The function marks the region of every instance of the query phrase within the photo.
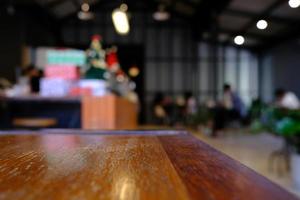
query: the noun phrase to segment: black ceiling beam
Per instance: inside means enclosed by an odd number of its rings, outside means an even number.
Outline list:
[[[196,8],[197,11],[195,15],[192,20],[192,24],[194,25],[194,29],[195,33],[199,36],[199,39],[203,39],[201,37],[202,33],[206,31],[213,32],[218,32],[219,27],[218,20],[218,15],[228,6],[231,1],[232,0],[214,0],[206,1],[202,0]]]
[[[261,41],[268,39],[270,36],[258,34],[250,32],[248,32],[243,35],[246,37],[248,37],[259,40],[263,40]],[[233,37],[235,37],[237,35],[237,31],[228,29],[221,28],[220,30],[219,28],[219,31],[220,33],[224,33],[229,35]]]
[[[300,37],[300,24],[298,23],[296,24],[295,24],[287,31],[286,32],[279,35],[274,36],[265,41],[262,45],[258,46],[257,49],[259,51],[264,51],[275,47],[285,42],[294,40],[295,39],[299,37]]]
[[[291,24],[300,23],[300,20],[290,18],[282,17],[272,16],[268,15],[264,17],[265,20],[272,21],[276,23],[280,23],[289,25]],[[228,8],[230,9],[227,9],[223,12],[226,14],[239,17],[243,17],[252,18],[252,19],[257,17],[257,14],[252,12],[239,10],[232,9]]]
[[[38,3],[41,5],[42,5],[47,8],[50,9],[55,7],[63,2],[63,0],[55,0],[57,1],[53,1],[46,4]],[[39,2],[39,0],[36,0],[36,2]]]
[[[42,7],[42,8],[46,13],[51,15],[52,16],[54,17],[52,18],[56,18],[55,14],[51,12],[54,8],[67,1],[73,1],[71,0],[58,0],[52,1],[48,3],[44,4],[42,3],[38,0],[36,0],[37,4]]]
[[[157,5],[154,1],[148,0],[139,1],[125,0],[127,1],[123,1],[128,5],[129,11],[141,10],[139,11],[151,10],[151,11],[157,9]],[[98,2],[92,5],[91,6],[91,11],[113,11],[111,10],[118,7],[121,5],[122,1],[112,0],[99,0]]]
[[[57,20],[52,16],[46,12],[44,10],[40,5],[36,4],[34,4],[29,7],[26,5],[20,4],[14,5],[16,11],[15,12],[15,16],[16,16],[23,19],[27,18],[29,21],[34,23],[50,33],[51,33],[57,44],[57,45],[62,44],[61,32],[61,24],[59,20]]]
[[[256,46],[244,44],[243,46],[238,46],[233,43],[229,40],[226,40],[218,43],[225,46],[230,46],[236,48],[241,48],[249,50],[253,52],[257,52],[257,50]],[[202,41],[210,43],[214,43],[215,42],[214,39],[209,38],[207,39],[202,39]]]
[[[180,12],[178,12],[177,8],[181,6],[185,6],[188,7],[194,11],[190,14],[192,15],[186,14],[182,14],[190,17],[191,17],[195,15],[197,11],[198,6],[201,4],[201,1],[197,3],[195,2],[186,1],[178,0],[174,0],[168,4],[167,3],[167,7],[168,7],[172,10],[174,11],[172,12],[176,12],[180,14],[182,13]]]
[[[80,8],[81,7],[80,3],[76,0],[71,0],[73,4],[76,8]]]
[[[282,5],[283,4],[288,2],[285,0],[275,0],[274,3],[273,3],[260,14],[255,17],[241,29],[240,34],[243,34],[249,30],[252,26],[256,24],[258,20],[263,19],[270,15],[273,11]]]
[[[277,43],[281,38],[281,36],[274,35],[264,36],[259,34],[251,33],[247,32],[257,23],[258,20],[263,19],[270,19],[271,18],[279,21],[279,20],[287,22],[288,25],[291,26],[291,24],[298,23],[298,21],[284,21],[286,20],[281,18],[281,19],[274,17],[270,17],[272,12],[276,9],[283,5],[283,4],[288,2],[285,0],[275,0],[270,6],[266,8],[263,12],[259,14],[255,14],[247,12],[240,12],[233,10],[228,9],[231,14],[248,17],[251,18],[250,22],[249,22],[238,31],[235,31],[231,33],[237,35],[239,34],[255,38],[260,40],[261,43],[254,48],[253,50],[259,51],[263,49],[265,49],[272,44],[273,45]]]

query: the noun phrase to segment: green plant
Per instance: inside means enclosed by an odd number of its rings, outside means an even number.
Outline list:
[[[264,130],[284,138],[293,149],[298,153],[300,153],[300,110],[293,110],[277,108],[270,107],[266,109],[265,109],[261,117],[260,122],[256,122],[260,125],[255,125],[261,129],[259,130]]]

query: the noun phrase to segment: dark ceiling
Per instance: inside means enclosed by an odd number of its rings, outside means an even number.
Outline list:
[[[299,37],[300,33],[300,8],[293,9],[289,7],[288,0],[144,0],[140,1],[132,0],[43,0],[1,0],[0,5],[2,10],[10,5],[14,6],[15,10],[20,9],[34,9],[30,12],[34,12],[39,9],[52,20],[57,21],[61,21],[75,17],[82,3],[86,2],[90,4],[92,11],[96,12],[99,10],[110,10],[116,7],[123,2],[127,3],[131,11],[139,11],[154,12],[157,8],[159,4],[164,4],[168,10],[172,13],[172,16],[180,17],[192,24],[197,35],[201,38],[207,40],[212,40],[227,43],[232,43],[232,38],[237,35],[243,35],[245,38],[245,47],[254,48],[257,50],[269,48],[275,45],[290,39]],[[266,19],[269,25],[266,30],[260,30],[256,28],[256,22],[261,19]]]
[[[220,33],[226,34],[232,37],[236,35],[245,35],[245,45],[256,47],[258,50],[272,47],[285,41],[291,39],[296,38],[300,36],[300,8],[290,8],[288,4],[288,0],[232,0],[219,17],[219,21]],[[256,28],[256,24],[259,19],[264,19],[268,21],[268,27],[264,30],[260,30]]]

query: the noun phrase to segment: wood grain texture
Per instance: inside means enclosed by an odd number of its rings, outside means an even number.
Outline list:
[[[82,128],[88,130],[95,130],[104,129],[108,130],[123,129],[133,129],[137,128],[137,112],[136,105],[123,98],[118,97],[113,95],[109,95],[101,97],[82,97]]]
[[[208,145],[200,141],[193,139],[188,135],[180,135],[178,136],[163,136],[159,138],[162,143],[164,148],[175,168],[187,187],[193,199],[198,199],[199,196],[205,197],[205,199],[216,199],[220,200],[235,199],[251,200],[255,199],[259,199],[263,200],[268,199],[276,200],[291,199],[295,199],[295,197],[276,185],[272,183],[264,177],[259,175],[250,169],[225,155],[214,149]]]
[[[0,132],[0,199],[118,199],[122,200],[141,199],[183,199],[201,199],[205,200],[216,199],[273,199],[292,200],[296,198],[279,187],[249,169],[194,138],[184,132],[161,131],[115,132],[95,131],[91,132],[66,130],[55,130],[40,132]]]

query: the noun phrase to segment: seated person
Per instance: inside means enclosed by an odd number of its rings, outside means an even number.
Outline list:
[[[213,120],[213,136],[217,136],[217,132],[220,130],[224,129],[226,124],[227,123],[234,120],[243,120],[246,116],[246,109],[245,105],[242,100],[236,93],[232,91],[231,86],[227,84],[225,84],[223,88],[223,100],[213,110],[214,119]]]
[[[168,118],[168,114],[165,108],[164,96],[160,93],[157,93],[154,99],[152,106],[152,110],[154,118],[154,120],[155,124],[159,125],[163,125],[166,124],[167,118]]]
[[[24,74],[28,77],[30,85],[31,93],[39,93],[40,89],[40,80],[43,76],[43,72],[35,67],[36,66],[30,65],[25,69]]]
[[[277,89],[275,92],[275,106],[279,108],[289,109],[292,110],[296,110],[300,108],[300,103],[298,98],[293,92],[287,91],[283,89]]]

